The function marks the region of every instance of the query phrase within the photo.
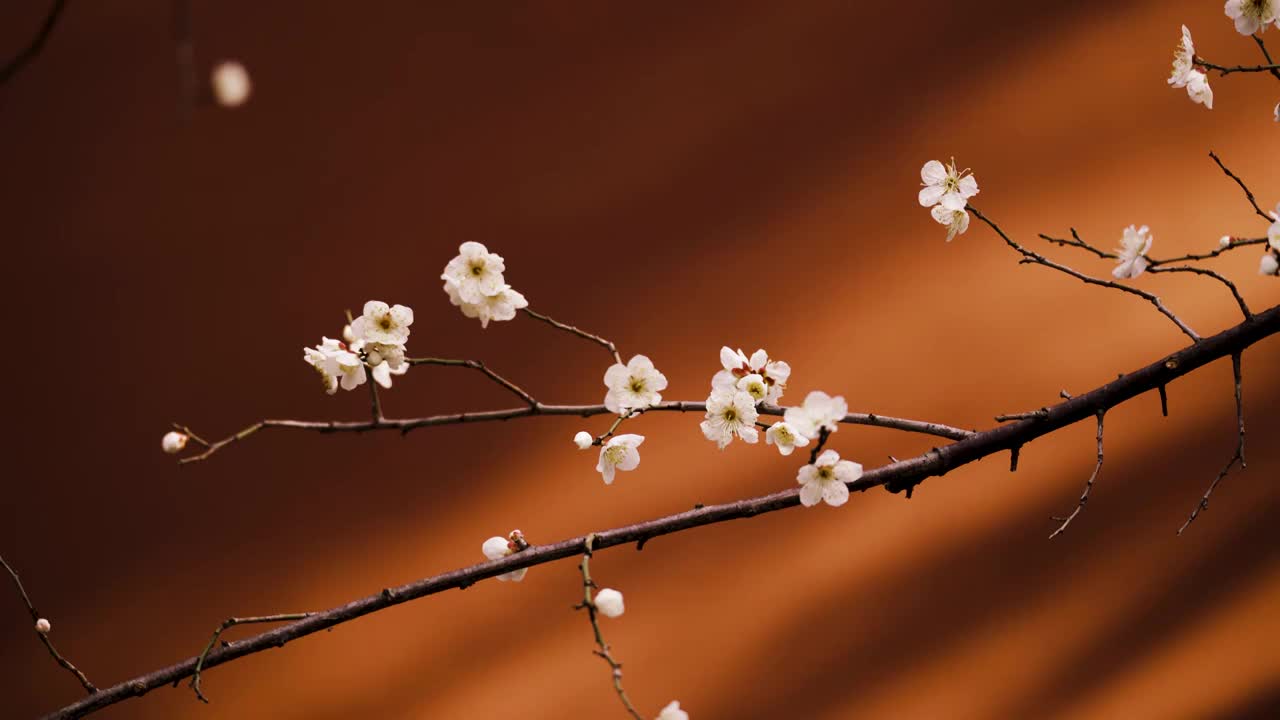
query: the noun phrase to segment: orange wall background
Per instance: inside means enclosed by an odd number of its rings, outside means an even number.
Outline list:
[[[670,380],[668,399],[704,399],[721,344],[766,349],[795,368],[785,403],[817,388],[844,395],[853,409],[976,427],[1096,386],[1179,347],[1184,337],[1143,302],[1025,265],[979,224],[950,245],[915,198],[922,162],[954,155],[982,184],[975,204],[1025,243],[1072,228],[1109,249],[1128,223],[1152,225],[1156,256],[1211,249],[1221,234],[1259,237],[1265,228],[1205,154],[1213,148],[1271,207],[1280,197],[1277,83],[1262,75],[1214,79],[1217,110],[1207,111],[1164,83],[1181,22],[1191,25],[1201,54],[1221,64],[1259,61],[1214,2],[1149,2],[695,3],[310,3],[194,2],[200,72],[219,58],[240,58],[253,74],[254,97],[238,111],[180,108],[167,2],[72,3],[42,57],[0,91],[0,233],[10,332],[0,550],[21,572],[59,647],[103,687],[196,653],[223,617],[328,608],[379,589],[479,561],[482,540],[518,526],[536,543],[792,486],[798,460],[737,443],[720,453],[689,416],[647,415],[626,428],[647,435],[641,467],[607,488],[568,438],[609,421],[558,418],[379,435],[263,434],[204,463],[179,469],[157,446],[172,419],[219,437],[262,417],[363,419],[366,393],[320,394],[300,348],[340,332],[342,312],[375,297],[415,308],[411,354],[482,359],[547,402],[600,402],[604,352],[524,318],[482,329],[449,305],[436,277],[461,241],[478,240],[507,257],[507,277],[540,311],[614,338],[625,354],[647,353]],[[838,509],[795,510],[693,531],[598,555],[596,579],[626,592],[627,614],[604,627],[646,717],[676,697],[695,718],[1242,718],[1280,715],[1280,410],[1280,342],[1266,341],[1244,355],[1249,470],[1231,475],[1184,538],[1173,534],[1235,446],[1230,364],[1223,360],[1170,386],[1171,417],[1148,395],[1109,412],[1106,463],[1087,509],[1060,539],[1046,539],[1093,469],[1093,426],[1084,423],[1025,447],[1017,474],[998,456],[923,485],[910,501],[877,489]],[[100,713],[101,718],[622,718],[583,615],[574,563],[535,567],[522,584],[487,583],[410,603],[208,672],[205,707],[185,688],[160,690]],[[37,643],[18,599],[0,587],[0,717],[30,718],[78,698],[80,690]],[[472,372],[417,367],[383,398],[390,415],[510,407],[510,397]],[[1206,336],[1237,321],[1229,295],[1200,278],[1140,277]],[[870,467],[929,449],[930,439],[849,425],[831,446]],[[1280,299],[1250,250],[1217,260],[1257,309]],[[43,19],[44,3],[10,3],[0,10],[0,48],[20,48]],[[1097,276],[1112,266],[1054,248],[1052,255]]]

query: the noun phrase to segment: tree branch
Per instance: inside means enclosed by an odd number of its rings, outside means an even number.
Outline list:
[[[406,433],[418,428],[445,425],[498,421],[537,416],[573,416],[588,417],[613,413],[603,405],[550,405],[537,403],[525,407],[500,410],[447,414],[417,418],[385,419],[377,423],[370,421],[308,421],[285,419],[268,419],[260,421],[224,439],[211,443],[201,440],[184,426],[175,424],[175,428],[189,435],[194,442],[206,448],[203,453],[179,459],[179,465],[205,460],[222,448],[265,428],[277,428],[314,431],[324,433],[394,430]],[[968,437],[973,432],[943,424],[906,419],[871,413],[850,413],[840,420],[846,424],[865,425],[936,436],[954,440]],[[706,412],[705,401],[668,401],[645,408],[645,412],[673,411],[680,412]],[[760,414],[782,416],[787,408],[765,404],[757,408]]]
[[[1195,508],[1176,534],[1180,536],[1202,511],[1207,509],[1210,496],[1236,463],[1238,462],[1242,470],[1247,467],[1244,454],[1245,442],[1245,429],[1243,409],[1242,386],[1241,353],[1237,352],[1232,355],[1233,370],[1235,386],[1235,397],[1238,425],[1238,441],[1234,454],[1212,482]]]
[[[591,590],[596,587],[590,575],[589,564],[593,549],[594,535],[589,533],[584,542],[584,552],[579,568],[582,574],[584,599],[575,609],[586,609],[593,630],[595,642],[598,648],[594,653],[606,661],[610,667],[612,682],[615,691],[627,712],[636,720],[644,720],[631,702],[622,685],[622,664],[613,657],[609,646],[603,638],[599,624],[597,608],[591,596]]]
[[[1085,486],[1076,506],[1068,516],[1052,518],[1061,522],[1057,529],[1048,538],[1053,539],[1065,531],[1067,527],[1084,508],[1088,500],[1092,488],[1100,472],[1104,460],[1103,444],[1104,422],[1105,411],[1099,411],[1097,415],[1097,451],[1095,467]]]
[[[465,367],[477,370],[493,381],[514,394],[528,404],[531,408],[535,408],[539,405],[538,401],[523,389],[489,369],[485,364],[479,361],[432,358],[412,358],[405,361],[412,365],[429,365]]]
[[[1238,185],[1244,192],[1248,201],[1257,215],[1261,217],[1267,224],[1271,224],[1274,220],[1258,206],[1254,195],[1245,183],[1229,169],[1228,169],[1215,152],[1210,151],[1209,155],[1224,173]]]
[[[97,688],[91,683],[85,674],[58,652],[45,632],[42,632],[35,630],[37,636],[53,658],[58,664],[76,677],[86,692],[92,694],[98,692]],[[14,584],[29,612],[33,623],[39,621],[41,617],[29,597],[16,571],[0,555],[0,564],[8,571]]]
[[[1270,72],[1273,77],[1280,81],[1280,69],[1277,68],[1262,39],[1257,33],[1251,36],[1258,47],[1267,64],[1272,65]]]
[[[1043,417],[1002,425],[908,459],[870,470],[848,487],[861,492],[882,485],[894,491],[912,488],[930,477],[944,475],[959,467],[1018,446],[1099,413],[1166,384],[1224,356],[1236,356],[1262,339],[1280,333],[1280,306],[1275,306],[1241,323],[1095,389],[1046,409]],[[504,573],[579,555],[588,538],[580,536],[547,545],[539,546],[495,560],[443,573],[371,595],[209,652],[202,666],[207,669],[268,649],[389,607],[450,589],[468,587],[481,580]],[[593,548],[604,549],[699,527],[798,506],[798,489],[790,489],[760,497],[700,508],[594,534]],[[199,660],[194,657],[105,689],[46,716],[46,720],[80,717],[192,675]]]
[[[1251,311],[1234,283],[1218,273],[1208,269],[1185,266],[1177,266],[1175,267],[1149,267],[1147,272],[1154,273],[1192,273],[1210,277],[1226,286],[1232,294],[1245,318],[1253,317]]]
[[[1201,337],[1165,306],[1159,297],[1141,290],[1114,282],[1092,277],[1055,262],[1033,251],[1029,250],[1010,238],[1001,228],[972,205],[968,205],[967,209],[990,227],[1011,247],[1024,257],[1020,262],[1039,264],[1054,269],[1076,278],[1086,283],[1114,289],[1141,297],[1152,303],[1160,313],[1164,315],[1195,343],[1201,341]]]
[[[62,15],[68,0],[55,0],[52,5],[43,23],[30,44],[16,55],[0,69],[0,86],[5,84],[40,54]]]
[[[624,364],[620,355],[614,343],[600,336],[589,333],[578,328],[558,321],[546,315],[541,314],[526,307],[520,310],[531,317],[546,323],[554,327],[600,345],[609,351],[618,364]]]

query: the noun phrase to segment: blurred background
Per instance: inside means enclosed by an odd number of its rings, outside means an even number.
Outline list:
[[[479,240],[507,258],[507,278],[538,310],[613,338],[624,354],[647,353],[670,380],[667,399],[703,400],[722,345],[768,350],[794,367],[785,404],[816,388],[844,395],[853,409],[974,427],[1093,388],[1181,346],[1185,338],[1144,302],[1026,265],[980,224],[950,244],[916,199],[921,164],[935,158],[973,168],[983,190],[973,202],[1020,240],[1096,276],[1112,265],[1034,238],[1070,232],[1110,249],[1130,223],[1151,225],[1156,257],[1212,249],[1222,234],[1261,237],[1266,228],[1206,154],[1212,148],[1271,206],[1280,198],[1280,131],[1271,116],[1280,85],[1263,75],[1216,78],[1212,113],[1164,83],[1182,22],[1192,27],[1200,54],[1224,65],[1261,60],[1214,2],[1128,2],[714,3],[192,3],[197,72],[232,58],[249,68],[254,94],[243,108],[183,107],[168,2],[71,3],[40,58],[0,90],[0,231],[9,326],[41,330],[9,349],[0,551],[21,573],[59,648],[102,687],[196,654],[224,617],[320,609],[479,560],[482,540],[519,526],[534,544],[793,486],[798,459],[739,443],[719,452],[691,416],[649,415],[626,427],[647,436],[641,467],[606,487],[571,435],[606,430],[609,419],[552,418],[361,436],[266,432],[199,465],[178,468],[158,445],[171,420],[218,438],[261,418],[364,419],[367,393],[321,394],[301,348],[339,334],[344,312],[372,297],[415,308],[410,354],[481,359],[550,403],[599,403],[605,352],[523,317],[483,329],[450,306],[437,278],[461,241]],[[677,697],[694,718],[1260,718],[1280,715],[1280,410],[1280,342],[1266,340],[1244,355],[1249,470],[1229,476],[1187,535],[1174,534],[1236,443],[1229,361],[1220,361],[1170,386],[1170,418],[1152,393],[1108,414],[1106,463],[1086,511],[1055,541],[1050,516],[1071,510],[1094,463],[1094,425],[1085,422],[1025,447],[1017,474],[1000,455],[922,485],[911,500],[876,489],[850,502],[726,523],[599,554],[592,566],[598,582],[625,592],[628,613],[603,628],[626,669],[625,685],[646,718]],[[101,718],[623,718],[582,613],[577,568],[568,561],[532,569],[522,584],[487,582],[404,605],[208,672],[205,707],[186,689],[163,688],[100,713]],[[0,586],[0,717],[33,718],[83,694],[38,643],[16,594]],[[393,417],[513,406],[505,392],[465,369],[415,368],[383,397]],[[1222,288],[1194,277],[1139,277],[1205,336],[1237,322],[1237,309]],[[849,425],[830,446],[870,467],[928,450],[933,439]],[[1216,260],[1258,310],[1280,301],[1280,283],[1258,276],[1252,249]],[[16,53],[38,30],[48,3],[21,1],[0,8],[0,47]]]

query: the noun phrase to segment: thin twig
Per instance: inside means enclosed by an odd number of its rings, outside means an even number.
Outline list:
[[[1084,488],[1077,505],[1067,517],[1057,517],[1051,518],[1062,523],[1048,538],[1053,539],[1065,531],[1067,527],[1084,508],[1089,498],[1090,493],[1103,465],[1103,453],[1104,411],[1099,411],[1097,415],[1097,451],[1095,467]]]
[[[1248,201],[1253,208],[1256,214],[1269,224],[1273,222],[1273,218],[1262,210],[1257,203],[1254,195],[1245,183],[1229,169],[1228,169],[1215,152],[1210,151],[1209,155],[1224,173],[1230,178],[1235,181],[1244,192]]]
[[[1280,81],[1280,70],[1276,69],[1275,64],[1262,39],[1257,33],[1251,36],[1257,45],[1262,55],[1268,64],[1273,66],[1270,72],[1273,77]]]
[[[49,37],[55,28],[67,3],[67,0],[55,0],[52,5],[45,19],[31,43],[0,68],[0,87],[6,83],[41,53]]]
[[[861,492],[880,485],[905,489],[917,486],[931,476],[943,476],[962,466],[1031,441],[1151,391],[1220,358],[1239,353],[1264,338],[1280,333],[1280,306],[1274,306],[1248,320],[1049,409],[1044,419],[998,426],[909,459],[872,469],[848,487]],[[399,604],[454,588],[464,588],[490,577],[579,555],[587,538],[579,536],[550,545],[531,546],[527,551],[427,578],[362,598],[209,652],[201,668],[206,669],[257,653]],[[799,506],[798,489],[789,489],[772,494],[719,505],[699,506],[692,510],[596,533],[592,547],[599,550],[736,519],[750,517]],[[67,720],[80,717],[190,676],[200,658],[193,657],[120,683],[47,715],[45,720]]]
[[[1003,422],[1018,421],[1032,419],[1042,419],[1048,416],[1048,408],[1041,408],[1034,411],[998,415],[993,419],[997,422]]]
[[[1119,259],[1117,255],[1113,253],[1104,251],[1082,240],[1079,236],[1075,228],[1069,228],[1073,238],[1074,239],[1070,240],[1052,237],[1043,233],[1039,234],[1040,238],[1057,245],[1075,247],[1083,249],[1103,259]]]
[[[592,652],[607,662],[610,667],[613,687],[625,709],[635,720],[644,720],[627,696],[622,684],[622,664],[613,657],[609,646],[603,638],[598,619],[597,608],[591,596],[592,589],[596,587],[590,576],[589,561],[592,554],[592,545],[595,538],[594,534],[590,534],[585,538],[583,555],[579,568],[582,574],[584,599],[574,609],[586,609],[598,649]]]
[[[1220,247],[1208,253],[1190,254],[1167,259],[1158,259],[1148,256],[1149,268],[1154,268],[1164,265],[1180,262],[1199,261],[1214,258],[1232,250],[1243,247],[1267,243],[1269,238],[1231,238],[1229,244],[1224,247]]]
[[[1234,73],[1246,73],[1267,72],[1273,74],[1280,70],[1280,64],[1272,64],[1248,66],[1239,65],[1231,66],[1224,66],[1209,62],[1199,57],[1194,58],[1195,65],[1211,70],[1219,72],[1220,76],[1225,76]]]
[[[499,410],[447,414],[416,418],[396,419],[384,419],[377,423],[366,421],[307,421],[287,419],[268,419],[260,421],[220,441],[209,443],[188,432],[194,442],[206,448],[205,452],[179,459],[180,464],[203,461],[224,447],[263,428],[278,428],[313,431],[323,433],[393,430],[406,433],[418,428],[446,425],[499,421],[538,416],[563,416],[568,415],[586,417],[614,413],[604,405],[548,405],[540,403],[523,407]],[[938,423],[919,421],[876,414],[850,413],[841,419],[841,423],[873,426],[958,440],[970,436],[974,432]],[[645,412],[669,411],[682,412],[706,412],[705,401],[667,401],[644,409]],[[778,416],[784,415],[786,408],[765,404],[757,408],[760,414]],[[186,432],[185,426],[175,425]]]
[[[533,408],[537,408],[539,404],[530,394],[512,382],[497,374],[480,361],[434,358],[413,358],[405,360],[411,365],[432,365],[465,367],[477,370],[493,381],[514,394]]]
[[[1210,496],[1236,463],[1238,462],[1242,470],[1247,468],[1244,452],[1245,448],[1245,429],[1243,409],[1242,386],[1241,353],[1237,352],[1232,355],[1232,360],[1235,390],[1235,397],[1238,425],[1238,441],[1234,454],[1228,462],[1211,483],[1199,502],[1177,533],[1180,536],[1202,511],[1207,509]]]
[[[192,37],[192,12],[190,0],[173,0],[172,5],[174,46],[175,50],[175,63],[177,68],[182,109],[189,112],[197,103],[199,87],[195,65],[194,43]]]
[[[819,428],[819,435],[816,442],[810,452],[809,465],[815,464],[818,456],[825,445],[831,433],[825,426]]]
[[[1188,266],[1177,266],[1173,267],[1149,267],[1148,272],[1153,273],[1192,273],[1213,278],[1224,285],[1229,289],[1243,314],[1245,319],[1252,318],[1252,313],[1234,283],[1223,276],[1211,270]]]
[[[582,330],[578,328],[558,321],[546,315],[534,311],[526,307],[521,310],[531,317],[546,323],[556,328],[573,334],[602,346],[610,352],[618,364],[624,364],[614,343],[600,336]]]
[[[215,630],[197,660],[189,685],[200,701],[208,704],[210,700],[202,693],[201,686],[202,670],[209,654],[216,644],[223,632],[236,625],[264,623],[275,623],[301,620],[316,614],[310,612],[239,618],[230,618],[222,622]]]
[[[367,382],[369,388],[371,399],[371,418],[374,426],[380,425],[384,418],[380,402],[377,386],[377,382],[370,376]]]
[[[58,652],[46,633],[32,629],[55,661],[59,665],[75,676],[86,692],[92,695],[98,692],[98,688],[92,684],[84,673]],[[30,599],[16,571],[0,555],[0,563],[8,572],[13,582],[29,612],[33,623],[38,622],[41,616]]]
[[[1012,248],[1024,257],[1021,263],[1030,263],[1039,264],[1059,271],[1076,278],[1086,283],[1114,289],[1141,297],[1152,303],[1160,313],[1164,315],[1184,333],[1195,342],[1201,342],[1201,337],[1176,315],[1164,305],[1160,298],[1152,294],[1132,287],[1086,275],[1066,266],[1060,264],[1024,247],[1010,238],[1000,227],[971,205],[966,208],[990,227]]]

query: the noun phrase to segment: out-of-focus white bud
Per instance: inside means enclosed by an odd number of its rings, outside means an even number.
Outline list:
[[[39,618],[35,624],[35,630],[41,634],[45,634],[49,633],[51,629],[51,625],[50,621],[44,618]]]
[[[585,450],[592,446],[594,439],[592,435],[585,431],[579,431],[574,437],[574,444],[580,449]]]
[[[1280,262],[1273,253],[1265,253],[1261,261],[1259,271],[1263,275],[1275,275],[1280,274]]]
[[[221,105],[225,107],[236,107],[242,105],[249,97],[251,90],[251,82],[248,72],[242,64],[234,61],[225,61],[215,66],[211,74],[211,83],[214,99]]]
[[[1230,235],[1225,235],[1220,238],[1219,243],[1219,247],[1225,249],[1231,245],[1232,239]]]

